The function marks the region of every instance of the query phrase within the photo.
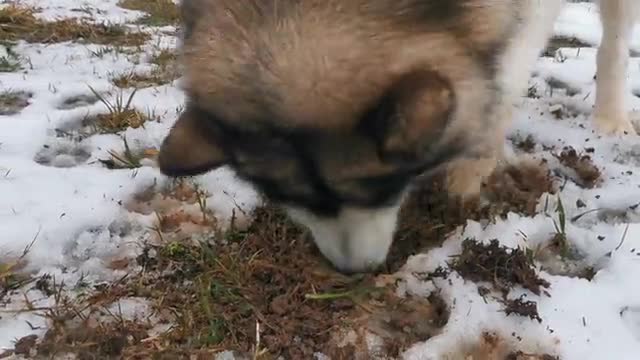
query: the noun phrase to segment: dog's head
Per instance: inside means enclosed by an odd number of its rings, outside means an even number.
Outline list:
[[[365,271],[380,265],[385,259],[392,240],[398,208],[411,181],[419,174],[437,169],[452,159],[472,153],[490,129],[489,115],[497,93],[493,90],[491,52],[487,49],[499,32],[496,26],[481,26],[474,33],[468,7],[460,5],[471,1],[361,1],[313,0],[285,1],[224,1],[184,0],[182,4],[185,28],[182,51],[188,105],[164,142],[159,155],[160,171],[171,176],[196,175],[227,164],[272,200],[285,206],[293,218],[309,227],[320,250],[338,269],[345,271]]]

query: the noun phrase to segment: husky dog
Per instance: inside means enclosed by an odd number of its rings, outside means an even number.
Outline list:
[[[395,231],[397,212],[414,178],[446,168],[450,192],[463,196],[479,192],[481,178],[491,173],[501,155],[501,149],[512,106],[525,89],[531,69],[550,36],[556,18],[565,1],[556,0],[183,0],[181,5],[184,23],[181,51],[187,101],[186,108],[163,143],[158,160],[162,173],[171,176],[193,176],[227,164],[271,200],[284,206],[293,219],[308,227],[320,251],[342,272],[371,271],[385,261]],[[598,61],[598,94],[595,123],[604,133],[633,132],[626,111],[624,86],[630,34],[637,0],[605,0],[602,10],[605,33]]]

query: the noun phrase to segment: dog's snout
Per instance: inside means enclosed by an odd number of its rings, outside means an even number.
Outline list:
[[[309,234],[320,251],[332,264],[336,269],[343,273],[348,274],[369,272],[375,270],[385,263],[393,238],[399,206],[395,205],[390,207],[369,209],[355,208],[345,208],[334,218],[325,218],[314,215],[304,210],[288,208],[289,213],[294,220],[309,228]]]

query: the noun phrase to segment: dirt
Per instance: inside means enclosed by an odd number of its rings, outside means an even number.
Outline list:
[[[32,349],[34,349],[37,341],[38,337],[37,335],[30,335],[23,337],[16,341],[14,349],[14,353],[17,355],[23,355],[27,356],[31,354]]]
[[[224,244],[218,246],[203,242],[196,245],[191,241],[174,241],[161,245],[150,245],[136,260],[145,270],[143,275],[134,277],[116,295],[142,296],[157,301],[153,306],[167,322],[175,324],[171,332],[144,343],[127,335],[121,348],[99,342],[91,350],[96,352],[115,351],[126,358],[134,354],[170,358],[208,358],[215,351],[230,350],[249,356],[256,352],[256,325],[260,326],[260,359],[274,359],[281,355],[284,359],[312,358],[315,352],[321,352],[335,359],[367,359],[375,357],[367,345],[367,340],[374,336],[381,344],[372,351],[394,357],[418,341],[424,341],[437,334],[447,321],[449,313],[444,301],[435,294],[428,298],[398,297],[395,293],[395,283],[382,275],[346,276],[336,272],[320,255],[308,238],[307,232],[290,222],[281,210],[270,207],[255,210],[254,220],[246,230],[230,230],[224,234]],[[66,344],[74,341],[63,338],[55,341]],[[121,331],[110,335],[119,340]]]
[[[517,164],[511,164],[504,166],[489,177],[485,184],[484,192],[489,204],[487,205],[489,214],[494,215],[506,216],[507,213],[512,212],[523,214],[528,216],[532,216],[536,214],[536,207],[541,196],[546,193],[555,194],[558,190],[558,183],[551,173],[544,160],[527,160]]]
[[[482,202],[478,199],[462,200],[454,198],[447,193],[444,175],[417,179],[414,189],[407,198],[400,212],[398,228],[387,262],[386,271],[395,272],[403,266],[409,256],[440,246],[449,233],[468,220],[491,220],[497,217],[505,217],[510,211],[526,215],[535,215],[538,201],[544,193],[557,193],[558,184],[544,161],[532,161],[528,160],[498,168],[485,182],[482,189]]]
[[[398,270],[405,264],[408,257],[440,246],[446,238],[447,234],[465,222],[469,212],[473,210],[473,206],[468,207],[463,202],[450,198],[446,191],[444,177],[440,177],[418,179],[415,188],[407,198],[401,209],[398,219],[398,229],[389,255],[387,259],[386,271],[393,273]]]
[[[593,188],[601,182],[601,172],[595,164],[590,156],[582,153],[578,153],[573,147],[564,147],[560,154],[554,156],[559,160],[561,164],[572,170],[576,175],[574,179],[579,185],[588,188]]]
[[[542,320],[539,315],[536,302],[527,300],[524,300],[524,296],[514,299],[505,300],[504,302],[505,306],[504,310],[507,316],[514,314],[521,316],[528,317],[532,320],[536,320],[541,324]]]
[[[86,321],[73,327],[63,326],[55,326],[46,333],[41,341],[37,346],[37,354],[42,357],[51,358],[68,354],[74,354],[78,360],[103,359],[120,359],[126,347],[147,337],[147,329],[135,323],[126,321],[118,322],[99,323]]]
[[[499,334],[487,331],[481,335],[479,340],[466,344],[463,342],[458,350],[450,354],[446,354],[442,360],[531,360],[560,360],[557,357],[546,354],[539,354],[529,353],[515,349],[503,338]]]
[[[533,354],[527,354],[521,351],[517,351],[510,354],[509,354],[505,360],[559,360],[559,357],[550,355],[548,354],[539,355]]]
[[[462,253],[456,256],[449,266],[464,278],[476,282],[487,282],[492,284],[493,288],[505,295],[515,286],[520,286],[537,295],[541,294],[545,289],[550,287],[550,283],[539,277],[535,270],[532,258],[523,249],[511,249],[501,245],[497,240],[493,240],[486,244],[480,243],[472,239],[466,239],[462,244]]]

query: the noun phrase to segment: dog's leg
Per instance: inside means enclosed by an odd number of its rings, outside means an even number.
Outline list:
[[[494,112],[495,119],[493,133],[483,153],[483,157],[476,159],[463,159],[456,161],[449,165],[447,173],[447,183],[449,193],[455,196],[472,197],[480,192],[482,181],[492,173],[504,155],[504,143],[507,130],[511,123],[514,106],[524,94],[534,66],[552,33],[554,23],[564,4],[565,0],[527,0],[523,5],[522,12],[523,18],[522,23],[513,37],[500,62],[497,76],[499,85],[503,93],[497,108]]]
[[[601,18],[603,29],[602,40],[598,51],[597,62],[596,97],[594,117],[595,126],[600,132],[608,134],[636,134],[629,117],[629,110],[627,106],[627,84],[626,80],[629,60],[629,47],[633,28],[636,19],[640,12],[640,0],[602,0],[600,4]]]

